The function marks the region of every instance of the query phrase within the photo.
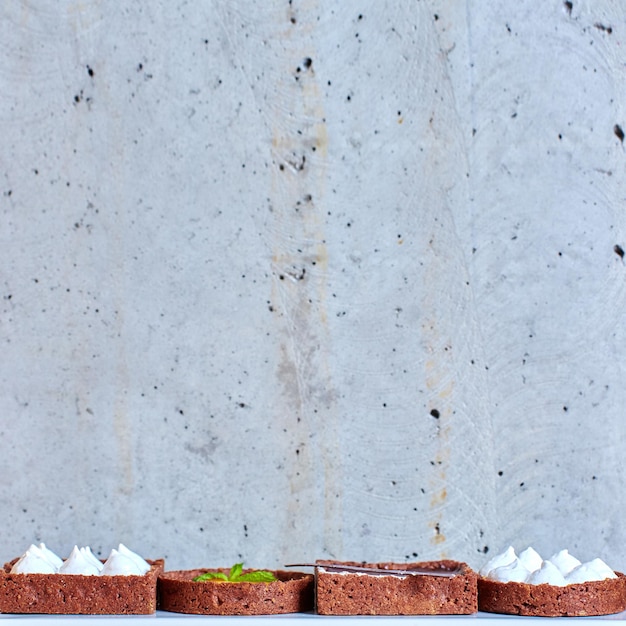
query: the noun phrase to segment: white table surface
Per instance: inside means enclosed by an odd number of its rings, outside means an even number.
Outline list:
[[[283,626],[298,626],[300,622],[309,620],[350,622],[350,626],[360,626],[360,623],[375,621],[377,626],[388,626],[403,621],[437,622],[437,626],[459,626],[463,620],[472,620],[474,626],[478,626],[476,622],[488,621],[490,626],[510,626],[511,621],[530,621],[536,625],[541,622],[555,626],[564,622],[578,622],[588,620],[596,620],[626,621],[626,612],[607,616],[585,617],[542,618],[534,617],[509,616],[479,612],[473,615],[441,616],[399,616],[395,617],[381,616],[323,616],[312,613],[260,616],[220,616],[180,614],[162,611],[157,611],[154,615],[120,616],[62,615],[34,615],[0,614],[0,620],[26,620],[30,623],[41,626],[52,621],[70,622],[75,626],[97,622],[101,626],[112,623],[118,626],[123,622],[131,623],[140,620],[158,620],[160,626],[173,626],[187,622],[211,621],[212,626],[236,626],[240,624],[250,626],[253,621],[265,622],[273,620],[280,620]]]

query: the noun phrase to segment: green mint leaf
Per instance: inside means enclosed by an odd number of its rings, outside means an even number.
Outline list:
[[[230,582],[239,582],[266,583],[276,581],[277,579],[272,572],[264,570],[253,570],[243,574],[243,563],[236,563],[230,570],[227,577],[223,572],[215,571],[209,571],[197,576],[193,578],[193,582],[201,582],[215,580]]]
[[[237,563],[231,567],[228,577],[228,581],[234,582],[238,581],[243,569],[243,563]]]
[[[239,582],[272,582],[277,580],[277,579],[272,572],[263,570],[256,570],[240,575],[237,580]]]
[[[227,581],[229,580],[225,574],[221,572],[206,572],[202,574],[193,578],[193,582],[202,582],[212,580],[220,580]]]

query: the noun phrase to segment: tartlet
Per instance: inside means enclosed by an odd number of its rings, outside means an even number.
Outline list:
[[[157,605],[157,578],[164,566],[164,560],[147,561],[150,565],[150,570],[142,575],[120,575],[100,576],[54,573],[11,573],[11,569],[17,558],[4,565],[0,573],[0,613],[47,614],[117,614],[122,615],[155,613]]]
[[[207,569],[164,571],[158,576],[158,606],[160,610],[181,613],[211,615],[269,615],[312,611],[314,606],[314,578],[312,574],[277,570],[272,572],[277,580],[270,582],[228,582],[217,580],[196,581],[192,580],[208,570]],[[228,569],[220,569],[213,570],[227,573]],[[254,570],[242,570],[246,573]]]
[[[626,575],[612,570],[600,557],[583,563],[564,549],[545,560],[530,546],[518,555],[510,545],[505,551],[494,556],[480,569],[478,583],[478,607],[480,611],[495,613],[543,617],[568,617],[606,615],[623,612],[626,608]]]
[[[478,609],[484,612],[544,617],[574,616],[594,616],[614,614],[626,610],[626,575],[615,571],[617,578],[558,586],[547,584],[534,585],[522,582],[499,582],[480,577],[478,581]]]
[[[408,563],[359,563],[351,561],[318,561],[316,568],[316,609],[318,614],[327,615],[424,615],[447,614],[471,614],[477,612],[477,574],[465,563],[449,560]],[[439,576],[412,574],[405,575],[385,574],[385,570],[409,570],[423,568],[434,572],[455,573],[451,576]],[[354,566],[372,569],[373,573],[342,571],[341,566]]]

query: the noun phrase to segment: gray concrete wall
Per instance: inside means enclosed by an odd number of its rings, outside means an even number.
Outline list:
[[[0,557],[7,561],[38,539],[64,555],[78,542],[104,554],[120,540],[147,557],[166,556],[169,568],[245,563],[264,567],[317,558],[418,560],[451,556],[477,565],[507,545],[533,546],[546,556],[565,546],[580,558],[602,557],[617,569],[626,567],[624,476],[625,231],[624,70],[626,63],[626,7],[617,0],[486,2],[482,0],[151,2],[17,0],[0,6],[0,504],[4,515]]]

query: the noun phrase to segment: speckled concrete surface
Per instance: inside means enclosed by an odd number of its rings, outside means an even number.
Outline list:
[[[36,539],[65,555],[76,542],[104,555],[120,541],[146,556],[165,557],[172,568],[244,562],[263,567],[323,557],[372,560],[458,558],[477,566],[510,543],[549,554],[565,546],[582,559],[600,556],[620,570],[626,567],[624,476],[625,333],[624,90],[626,7],[614,0],[332,2],[136,2],[125,9],[92,2],[15,1],[0,6],[0,411],[0,504],[4,515],[0,559],[12,559]]]

